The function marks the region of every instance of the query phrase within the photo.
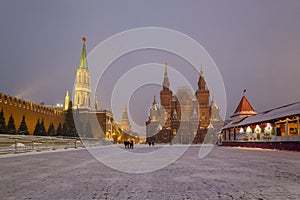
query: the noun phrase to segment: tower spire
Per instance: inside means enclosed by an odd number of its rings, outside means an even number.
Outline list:
[[[212,95],[212,101],[211,105],[215,107],[217,107],[217,106],[214,93]]]
[[[156,96],[154,94],[154,99],[152,105],[156,105],[157,104],[156,100]]]
[[[198,103],[198,114],[200,119],[200,127],[204,127],[204,128],[208,127],[209,123],[209,120],[211,116],[210,109],[210,104],[209,106],[210,98],[210,93],[207,87],[203,71],[203,67],[201,62],[201,69],[199,78],[198,83],[198,88],[196,92],[196,95]]]
[[[87,39],[84,37],[85,38],[81,38],[83,43],[82,49],[82,53],[80,59],[80,63],[76,71],[76,75],[75,90],[73,94],[75,96],[73,97],[74,103],[74,109],[85,109],[90,110],[91,108],[90,103],[91,97],[90,78],[90,74],[88,70],[87,60],[86,53],[86,49],[85,44]]]
[[[165,62],[165,70],[164,75],[163,86],[164,88],[168,88],[169,90],[170,84],[168,76],[167,67],[168,69],[168,64],[169,63]]]
[[[86,47],[85,45],[87,38],[85,37],[82,38],[83,43],[81,56],[80,61],[79,67],[78,68],[82,69],[86,69],[87,71],[88,67],[86,55]]]
[[[67,89],[65,97],[65,109],[63,110],[68,110],[70,100],[69,96],[69,92]]]
[[[201,67],[200,74],[198,82],[198,89],[202,90],[206,90],[206,82],[204,78],[204,75],[202,63],[201,62]]]
[[[131,131],[129,130],[131,130],[131,126],[129,120],[127,111],[127,107],[125,103],[124,105],[124,109],[120,125],[123,130]]]

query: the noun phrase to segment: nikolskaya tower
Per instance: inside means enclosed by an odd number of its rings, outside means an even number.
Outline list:
[[[72,105],[71,102],[71,94],[69,97],[69,91],[66,92],[65,99],[65,108],[64,108],[66,115],[70,112],[67,111],[71,109],[76,110],[73,112],[74,116],[74,123],[76,123],[76,128],[78,132],[82,138],[96,138],[101,140],[105,142],[109,141],[119,143],[129,140],[133,140],[137,143],[139,140],[138,136],[133,132],[130,131],[131,127],[128,119],[127,110],[125,106],[124,111],[122,122],[119,125],[114,119],[113,113],[109,110],[104,109],[100,109],[98,101],[97,96],[91,96],[90,72],[88,67],[87,56],[86,43],[87,39],[84,37],[82,40],[82,50],[79,65],[76,70],[76,75],[75,82],[72,95]],[[91,102],[93,99],[90,98],[94,98],[95,101]],[[68,121],[72,122],[70,117]]]
[[[91,96],[90,77],[86,55],[86,46],[85,44],[87,39],[85,37],[81,39],[83,43],[81,56],[79,65],[76,71],[76,78],[74,90],[73,107],[75,109],[87,110],[91,110],[90,101]]]

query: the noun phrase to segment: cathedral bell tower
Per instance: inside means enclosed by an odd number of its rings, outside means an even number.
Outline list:
[[[204,78],[204,74],[203,71],[202,66],[201,64],[201,69],[200,76],[198,82],[198,88],[196,92],[196,96],[197,98],[199,111],[200,127],[205,128],[207,128],[210,122],[210,108],[209,101],[210,93],[206,85],[206,82]]]
[[[73,103],[73,107],[74,109],[91,110],[90,101],[91,92],[90,83],[90,74],[88,68],[87,60],[86,55],[86,48],[85,44],[87,39],[85,37],[83,38],[82,39],[83,43],[81,56],[79,65],[76,72],[76,78]]]

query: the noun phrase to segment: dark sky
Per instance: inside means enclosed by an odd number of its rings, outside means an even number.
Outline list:
[[[24,1],[2,0],[0,5],[0,57],[1,63],[0,92],[37,102],[43,101],[47,104],[63,103],[66,89],[72,90],[74,79],[75,71],[79,63],[82,43],[80,38],[84,36],[88,37],[87,46],[88,53],[101,42],[112,35],[129,29],[141,27],[162,27],[177,30],[193,38],[205,48],[217,65],[223,78],[227,97],[227,117],[232,114],[240,99],[243,90],[247,88],[247,96],[256,111],[261,111],[300,100],[299,84],[300,80],[300,0],[257,0],[241,1],[237,0],[217,1],[125,1],[46,1],[30,0]],[[116,61],[121,66],[124,59],[124,66],[131,63],[140,64],[147,62],[158,62],[162,63],[166,60],[178,66],[179,59],[166,53],[160,53],[156,51],[144,51],[134,53],[123,57]],[[153,93],[160,91],[160,86],[151,89],[146,87],[147,92],[136,92],[129,106],[136,114],[135,119],[141,123],[146,116],[143,106],[151,104]],[[102,92],[98,98],[103,108],[108,105]],[[196,88],[198,75],[190,77]],[[140,109],[143,113],[137,114]],[[113,77],[113,71],[109,76]],[[141,101],[139,97],[145,97]]]

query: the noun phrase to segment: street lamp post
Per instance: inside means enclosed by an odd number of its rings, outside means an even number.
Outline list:
[[[194,140],[196,144],[197,142],[196,137],[197,133],[197,129],[194,129],[193,134],[194,132]],[[193,142],[192,140],[191,143]]]

